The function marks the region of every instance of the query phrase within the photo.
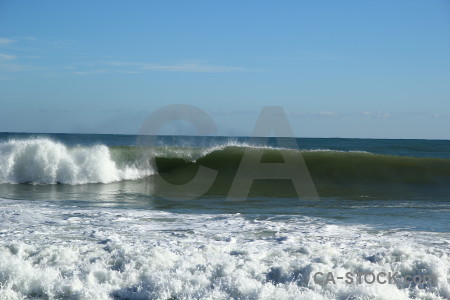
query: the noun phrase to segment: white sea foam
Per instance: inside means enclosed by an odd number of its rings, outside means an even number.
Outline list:
[[[127,164],[119,165],[111,159],[110,151],[105,145],[81,146],[70,148],[62,144],[46,138],[32,138],[34,139],[12,140],[0,143],[0,183],[23,183],[52,184],[57,183],[74,184],[97,183],[107,183],[124,180],[132,180],[144,177],[153,173],[149,166],[128,165]]]
[[[297,216],[257,219],[238,214],[181,214],[159,211],[107,209],[62,206],[41,202],[0,200],[0,299],[22,299],[27,297],[67,299],[407,299],[448,299],[450,295],[450,257],[448,241],[438,233],[410,233],[391,231],[375,232],[370,227],[336,225],[320,219]],[[413,275],[424,272],[436,278],[436,282],[427,287],[411,286],[402,282],[395,284],[349,284],[339,281],[335,284],[322,285],[313,282],[312,274],[319,272],[333,272],[338,275],[359,271],[383,272],[396,271],[403,275]]]

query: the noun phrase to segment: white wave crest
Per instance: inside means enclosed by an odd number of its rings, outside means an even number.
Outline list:
[[[152,174],[154,172],[147,166],[130,165],[124,164],[119,166],[112,158],[108,147],[103,145],[68,147],[58,142],[45,138],[34,138],[36,139],[12,140],[0,143],[0,183],[19,183],[52,184],[58,183],[69,184],[104,183],[126,180],[135,180]]]

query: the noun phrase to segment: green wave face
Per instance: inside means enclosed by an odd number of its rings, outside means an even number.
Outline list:
[[[450,160],[446,159],[393,156],[375,154],[364,152],[310,151],[299,151],[282,149],[229,146],[215,149],[208,149],[163,147],[155,149],[142,151],[152,157],[153,168],[157,170],[163,179],[173,184],[184,184],[189,182],[197,173],[199,166],[210,168],[218,171],[216,180],[213,185],[208,191],[208,195],[226,196],[230,188],[245,151],[249,156],[262,157],[261,162],[266,164],[284,162],[283,156],[290,155],[302,155],[318,192],[321,197],[337,196],[354,197],[428,197],[440,197],[447,198],[450,193]],[[286,197],[296,197],[296,193],[290,180],[255,180],[249,196]],[[132,159],[138,157],[138,151],[122,147],[114,149],[113,154],[119,157],[118,153],[122,152],[122,159]]]

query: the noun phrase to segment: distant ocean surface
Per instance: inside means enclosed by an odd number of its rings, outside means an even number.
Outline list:
[[[280,147],[276,138],[167,136],[158,136],[143,145],[142,137],[127,135],[0,133],[0,299],[450,299],[450,140],[405,140],[318,138],[297,138],[295,148]],[[255,180],[246,201],[228,201],[227,196],[244,153],[261,158],[266,164],[283,162],[283,154],[303,157],[320,199],[299,198],[290,180]],[[202,196],[189,200],[189,191],[180,193],[178,200],[166,200],[164,187],[155,178],[160,176],[173,184],[189,183],[200,167],[217,170],[216,181]],[[325,282],[325,276],[330,272],[338,277],[350,272],[396,273],[400,279],[390,283]],[[427,275],[434,279],[431,283],[414,282],[411,278]],[[325,275],[315,281],[318,271]]]

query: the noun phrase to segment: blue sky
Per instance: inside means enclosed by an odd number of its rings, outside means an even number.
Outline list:
[[[137,133],[142,122],[149,113],[165,105],[179,103],[195,105],[209,113],[216,122],[219,135],[249,135],[263,104],[284,106],[296,135],[311,137],[432,138],[450,139],[450,2],[446,0],[414,1],[320,1],[0,1],[0,131],[108,133]],[[191,127],[172,126],[167,133],[190,133]]]

